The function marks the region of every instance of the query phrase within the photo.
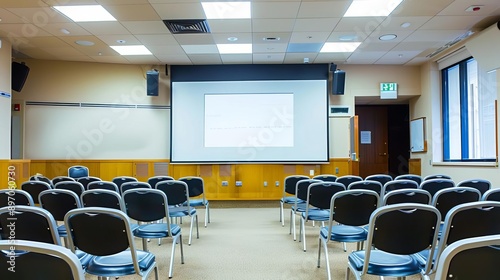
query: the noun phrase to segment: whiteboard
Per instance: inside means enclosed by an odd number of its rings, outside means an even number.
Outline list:
[[[101,107],[96,108],[63,106],[56,104],[60,106],[26,106],[25,125],[25,157],[33,159],[127,159],[158,159],[169,158],[169,149],[170,109],[111,108]]]
[[[423,118],[419,118],[411,120],[410,125],[410,147],[411,145],[410,151],[413,152],[425,152],[426,150],[425,127],[425,117],[421,117]]]

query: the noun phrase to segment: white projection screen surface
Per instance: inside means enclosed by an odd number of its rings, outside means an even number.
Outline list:
[[[268,162],[327,162],[329,158],[328,135],[328,110],[327,80],[266,80],[214,81],[172,81],[171,132],[171,163]]]

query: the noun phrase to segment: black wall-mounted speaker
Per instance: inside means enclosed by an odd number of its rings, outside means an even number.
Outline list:
[[[159,73],[158,71],[150,70],[151,71],[147,71],[146,76],[147,74],[147,95],[150,96],[158,96],[159,90]]]
[[[24,86],[30,70],[30,68],[23,63],[13,62],[12,61],[11,74],[11,89],[20,92]]]
[[[345,82],[345,71],[341,70],[336,70],[333,74],[332,93],[332,94],[337,95],[342,95],[344,94]]]

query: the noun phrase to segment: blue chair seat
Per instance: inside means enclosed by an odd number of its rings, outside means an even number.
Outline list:
[[[328,228],[326,227],[321,228],[320,234],[323,239],[329,239],[334,241],[343,242],[359,242],[367,240],[367,231],[364,227],[352,226],[342,225],[338,225],[332,227],[331,237],[328,237]]]
[[[97,275],[105,277],[112,277],[118,275],[130,275],[135,274],[134,267],[130,251],[128,250],[113,255],[105,256],[97,256],[93,257],[86,268],[86,272],[93,275]],[[143,271],[148,270],[155,262],[155,256],[151,253],[137,250],[137,257],[140,269]]]
[[[84,252],[80,250],[75,250],[75,254],[80,261],[80,264],[81,262],[83,268],[86,269],[87,266],[94,256]]]
[[[305,212],[302,212],[302,218],[307,219],[305,220],[322,221],[328,221],[330,216],[330,212],[329,210],[321,209],[310,209],[308,212],[308,217],[306,217]]]
[[[164,237],[174,236],[180,233],[181,229],[178,225],[173,224],[169,225],[171,226],[171,233],[168,232],[167,225],[166,223],[153,223],[151,224],[146,224],[138,226],[133,232],[135,237],[136,236],[142,238],[166,238]]]
[[[301,199],[297,199],[293,196],[288,196],[290,197],[285,197],[281,199],[282,202],[288,204],[294,204],[296,200],[297,200],[297,203],[302,204],[300,203],[305,203],[305,201]]]
[[[398,255],[376,250],[372,250],[368,267],[367,273],[375,275],[393,277],[399,277],[419,274],[422,269],[421,265],[413,255]],[[356,270],[361,271],[363,268],[363,264],[365,260],[365,251],[356,251],[349,255],[348,260],[349,262]]]
[[[67,235],[67,231],[65,225],[61,225],[57,227],[57,230],[60,237],[66,237]]]
[[[179,207],[169,207],[169,216],[172,217],[184,217],[190,215],[195,215],[196,213],[196,209],[192,207],[189,207],[181,206]]]

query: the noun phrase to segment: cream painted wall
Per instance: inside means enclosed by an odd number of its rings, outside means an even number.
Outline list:
[[[10,159],[11,148],[10,150],[11,142],[11,69],[11,43],[2,39],[0,42],[0,92],[5,92],[0,98],[0,159]]]

